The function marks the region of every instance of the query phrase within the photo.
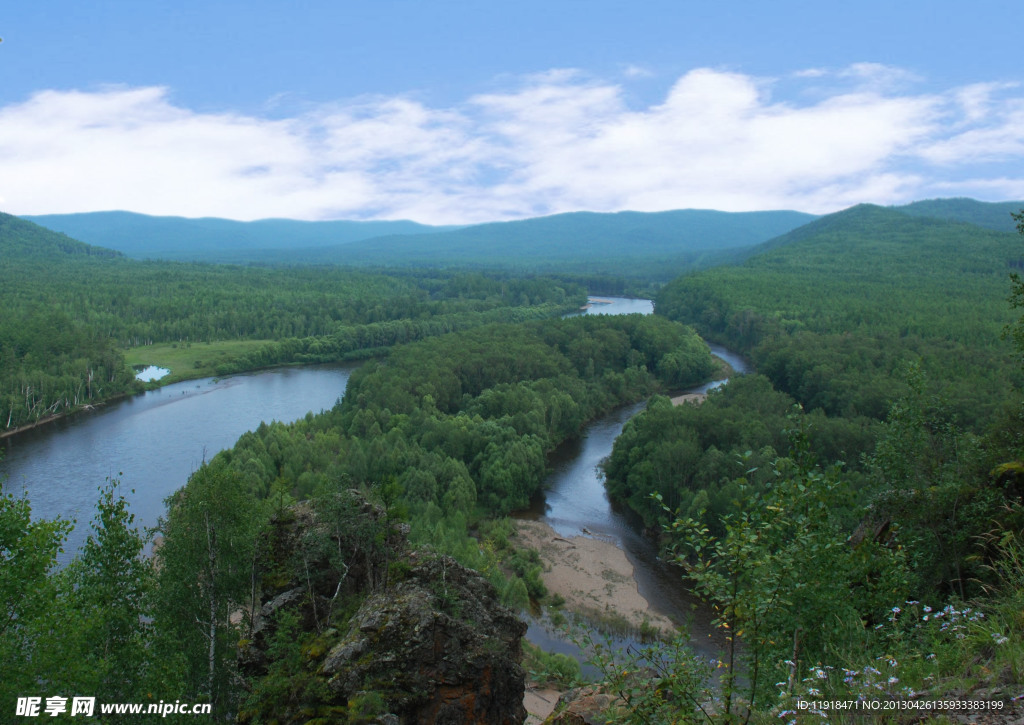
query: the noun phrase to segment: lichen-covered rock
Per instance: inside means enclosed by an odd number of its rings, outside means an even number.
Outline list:
[[[251,696],[239,715],[240,722],[304,723],[310,720],[394,723],[521,723],[525,718],[521,639],[527,626],[499,602],[496,591],[483,577],[446,556],[406,550],[406,528],[389,523],[383,510],[366,502],[360,494],[351,491],[325,509],[314,510],[307,505],[293,507],[279,517],[264,556],[264,594],[254,608],[250,635],[239,647],[239,668],[251,687]]]
[[[521,660],[521,638],[527,627],[509,610],[498,604],[493,587],[477,573],[463,567],[449,557],[413,553],[407,577],[367,599],[350,622],[349,632],[326,656],[322,670],[328,678],[328,687],[341,698],[355,698],[362,692],[381,693],[390,711],[404,723],[522,723],[527,713],[522,705],[525,683]]]

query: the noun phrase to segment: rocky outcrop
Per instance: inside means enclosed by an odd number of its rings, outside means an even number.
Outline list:
[[[522,723],[526,715],[522,702],[525,688],[520,640],[527,627],[509,610],[497,604],[494,588],[477,573],[463,567],[449,557],[426,554],[410,555],[411,568],[405,579],[368,598],[349,622],[349,631],[325,657],[322,670],[331,691],[340,699],[352,699],[364,692],[379,693],[401,723]]]
[[[545,721],[545,725],[604,725],[612,720],[613,714],[622,710],[623,702],[616,696],[604,692],[600,686],[586,686],[567,691],[561,695],[555,707],[554,714]]]
[[[385,512],[352,491],[327,508],[292,507],[277,518],[260,564],[265,593],[254,608],[250,637],[239,646],[239,668],[253,686],[248,706],[238,715],[241,722],[273,720],[283,723],[302,723],[321,717],[324,721],[402,723],[521,723],[525,719],[521,640],[527,626],[498,602],[496,590],[478,573],[463,567],[450,557],[407,549],[404,528],[389,523]]]

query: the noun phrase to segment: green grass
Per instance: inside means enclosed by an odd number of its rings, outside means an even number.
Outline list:
[[[263,345],[267,344],[267,340],[233,340],[229,341],[190,343],[165,343],[128,348],[124,354],[126,362],[132,367],[153,365],[171,370],[170,374],[151,384],[156,387],[184,380],[214,376],[218,365],[234,360]]]

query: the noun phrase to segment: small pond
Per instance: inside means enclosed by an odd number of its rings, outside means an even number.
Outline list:
[[[134,368],[136,371],[136,379],[145,382],[157,381],[171,373],[169,369],[151,365],[149,366],[138,366]]]

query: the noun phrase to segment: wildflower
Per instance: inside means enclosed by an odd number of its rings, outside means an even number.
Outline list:
[[[808,688],[808,694],[816,697],[821,695],[820,691],[815,688]]]
[[[816,668],[814,671],[815,676],[819,679],[827,679],[827,674],[820,668]]]
[[[930,660],[935,659],[936,655],[933,653],[927,655],[926,659]]]
[[[991,635],[997,645],[1002,645],[1008,642],[1009,638],[1005,636],[1000,633],[993,632]]]
[[[923,605],[923,611],[926,613],[930,613],[932,612],[932,608],[929,606],[925,605],[924,607]]]
[[[905,603],[908,605],[912,605],[910,606],[917,605],[919,602],[916,600],[908,600]]]
[[[901,612],[901,608],[898,606],[894,606],[891,610],[894,614],[898,614]]]
[[[888,678],[888,684],[895,684],[899,682],[898,678],[894,676],[892,676]]]

